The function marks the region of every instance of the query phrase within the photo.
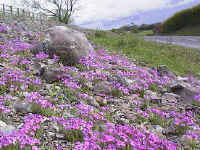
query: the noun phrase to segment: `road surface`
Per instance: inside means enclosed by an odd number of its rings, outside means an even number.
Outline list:
[[[200,36],[145,36],[144,38],[145,40],[149,40],[161,43],[165,43],[170,44],[177,45],[185,47],[192,48],[200,49]]]

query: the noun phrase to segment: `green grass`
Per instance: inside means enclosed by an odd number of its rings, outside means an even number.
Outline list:
[[[80,141],[78,142],[83,142],[84,140],[84,136],[82,132],[83,131],[76,129],[78,130],[74,129],[70,130],[61,129],[61,131],[60,132],[64,134],[65,141],[66,140],[73,143]]]
[[[164,65],[168,66],[171,71],[178,75],[187,75],[188,73],[191,75],[198,76],[199,72],[200,64],[200,51],[188,48],[185,48],[178,46],[163,44],[161,44],[149,41],[145,41],[142,37],[134,36],[132,36],[134,35],[129,33],[125,33],[119,36],[113,36],[108,34],[103,31],[98,31],[98,36],[93,35],[88,37],[91,40],[95,43],[97,43],[101,45],[102,46],[106,46],[109,51],[115,52],[119,52],[119,51],[126,55],[130,58],[138,60],[140,62],[147,64],[148,67],[156,67],[159,65]]]
[[[13,145],[15,144],[11,144],[6,147],[2,147],[1,150],[31,150],[31,147],[20,148],[19,144]]]
[[[163,118],[156,114],[153,114],[153,112],[150,116],[149,120],[152,125],[159,125],[164,128],[168,127],[169,125],[168,119],[167,118]]]
[[[48,108],[42,108],[42,106],[41,105],[36,103],[32,103],[31,108],[32,113],[40,114],[46,116],[46,117],[50,117],[54,115],[56,115],[56,114],[52,109]]]
[[[153,35],[153,31],[151,30],[146,30],[136,33],[136,35],[146,36],[149,35]]]
[[[168,35],[172,35],[185,36],[200,36],[200,25],[196,25],[198,26],[191,26],[185,27],[173,33],[169,33]]]

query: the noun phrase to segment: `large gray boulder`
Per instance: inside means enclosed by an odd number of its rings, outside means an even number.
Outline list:
[[[42,49],[45,53],[49,54],[50,58],[53,58],[54,55],[56,55],[60,57],[64,65],[73,65],[79,63],[79,59],[85,56],[88,56],[90,51],[94,52],[94,50],[84,34],[78,31],[72,29],[65,26],[55,26],[50,28],[45,31],[45,39],[41,44],[34,47],[32,51],[34,54],[39,53]]]

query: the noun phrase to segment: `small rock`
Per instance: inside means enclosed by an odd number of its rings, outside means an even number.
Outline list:
[[[14,103],[13,107],[16,112],[25,113],[31,112],[31,104],[24,101],[18,101],[14,102]]]
[[[56,134],[53,132],[47,132],[47,135],[50,137],[55,137]]]
[[[64,134],[56,133],[56,137],[59,139],[64,139],[65,135]]]
[[[175,127],[172,125],[168,127],[163,130],[163,134],[166,135],[174,135],[176,131]]]
[[[74,118],[75,116],[68,112],[64,112],[63,115],[64,118]]]
[[[157,67],[157,72],[162,76],[168,74],[170,71],[168,67],[164,65],[161,65]]]
[[[97,102],[101,105],[99,106],[103,106],[107,105],[107,100],[106,99],[99,96],[95,96],[96,102]]]
[[[44,73],[42,74],[41,78],[47,82],[48,83],[50,83],[55,82],[59,80],[58,76],[61,76],[62,74],[62,72],[57,70],[54,70],[44,69]]]
[[[117,74],[111,76],[113,77],[109,80],[112,82],[114,80],[119,83],[120,83],[125,86],[129,86],[128,82],[133,82],[128,79],[123,77],[124,76],[115,75]]]
[[[1,132],[6,135],[10,134],[16,130],[16,128],[14,126],[8,125],[4,122],[0,120],[0,132]]]
[[[43,73],[44,68],[43,70],[41,66],[39,63],[35,63],[32,67],[31,65],[31,69],[34,75],[42,75]]]
[[[152,125],[152,129],[154,129],[152,131],[157,133],[162,134],[163,130],[164,132],[164,127],[163,129],[160,125]]]
[[[109,83],[110,82],[104,81],[100,81],[102,82],[98,82],[95,86],[94,88],[94,92],[96,92],[98,94],[106,94],[111,95],[112,93],[112,88]]]
[[[99,104],[94,97],[90,96],[89,95],[87,99],[88,105],[90,105],[98,108],[99,107],[101,106]]]
[[[150,103],[157,104],[161,104],[162,100],[161,97],[160,97],[156,94],[158,93],[148,90],[145,91],[145,96],[144,97],[145,101],[149,101]]]
[[[200,91],[197,90],[193,87],[188,84],[184,83],[178,83],[171,86],[171,91],[176,94],[180,96],[181,96],[186,103],[191,103],[195,100],[194,97],[199,94],[200,94]]]
[[[93,89],[93,85],[92,82],[89,81],[84,83],[88,88],[92,90]]]
[[[0,128],[6,127],[8,125],[6,123],[0,120]]]
[[[179,81],[188,81],[188,77],[184,77],[178,76],[177,79]]]
[[[54,122],[55,123],[52,123],[51,127],[55,130],[57,131],[55,132],[59,132],[59,130],[60,130],[58,125],[56,125],[58,124]]]
[[[125,80],[129,87],[134,84],[135,80],[130,80],[132,79],[125,78]]]

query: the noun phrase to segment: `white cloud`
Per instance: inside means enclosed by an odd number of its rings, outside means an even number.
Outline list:
[[[137,14],[144,11],[147,11],[155,9],[160,9],[164,7],[173,7],[178,5],[182,5],[196,0],[80,0],[80,4],[81,8],[80,9],[76,14],[78,16],[75,22],[79,24],[92,21],[93,22],[103,20],[114,20],[119,18]],[[177,3],[173,2],[177,1]]]
[[[169,3],[168,7],[175,7],[183,5],[191,2],[195,1],[197,0],[173,0],[175,1],[172,0],[170,4]]]

